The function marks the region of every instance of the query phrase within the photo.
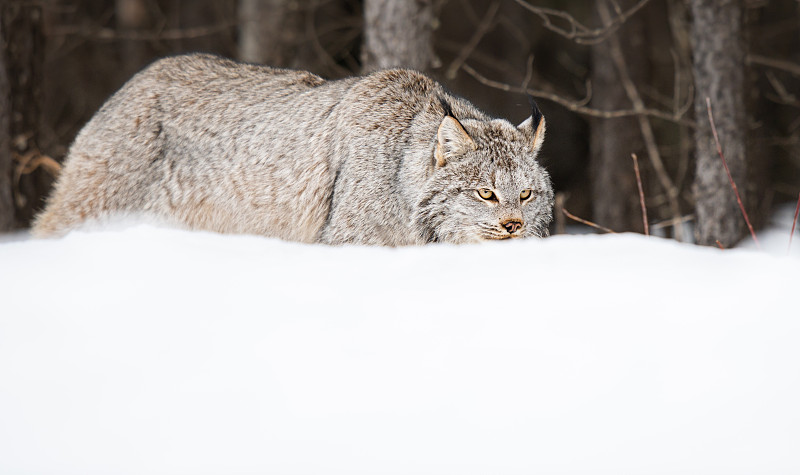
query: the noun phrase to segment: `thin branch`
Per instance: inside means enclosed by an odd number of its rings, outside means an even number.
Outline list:
[[[167,40],[173,40],[190,39],[213,35],[230,29],[236,26],[237,22],[228,22],[217,25],[186,28],[167,29],[159,31],[141,31],[129,30],[121,31],[110,28],[100,28],[87,31],[85,27],[57,27],[48,35],[52,36],[75,36],[107,41],[127,40],[140,41]]]
[[[631,155],[633,159],[634,165],[634,169],[636,177],[639,195],[642,214],[642,218],[644,227],[644,232],[646,236],[649,236],[649,227],[646,207],[645,200],[640,172],[638,164],[638,158],[636,154],[632,153]]]
[[[320,37],[316,29],[315,16],[316,10],[319,6],[318,2],[311,5],[311,10],[309,14],[305,15],[305,30],[307,34],[311,39],[312,47],[317,56],[322,62],[326,64],[339,74],[345,75],[349,72],[337,63],[333,57],[325,50],[320,41]]]
[[[674,72],[673,85],[673,105],[674,111],[676,114],[680,107],[681,85],[681,72],[680,60],[676,51],[674,48],[670,48],[670,52],[673,63]]]
[[[561,210],[564,215],[571,219],[575,221],[611,234],[616,234],[616,232],[610,229],[592,222],[576,216],[570,213],[567,209],[562,207]]]
[[[460,10],[467,18],[473,25],[477,25],[480,21],[477,13],[474,8],[472,4],[469,0],[460,0],[459,2],[461,5],[462,9]]]
[[[778,98],[771,94],[765,94],[766,97],[774,102],[785,105],[796,106],[800,105],[800,101],[798,101],[795,95],[790,93],[783,84],[777,77],[773,71],[766,71],[765,76],[775,92],[778,94]]]
[[[522,28],[515,23],[515,21],[502,14],[498,14],[497,21],[496,20],[497,26],[502,28],[502,32],[514,38],[514,40],[518,45],[522,51],[529,51],[532,49],[530,32]]]
[[[50,157],[41,153],[38,149],[34,148],[26,153],[20,154],[13,152],[13,159],[18,162],[15,168],[15,183],[18,183],[21,176],[29,174],[41,167],[43,169],[52,176],[55,177],[60,173],[62,166],[57,161]]]
[[[547,91],[517,86],[487,78],[465,63],[461,68],[479,82],[487,86],[507,92],[511,92],[523,94],[529,94],[535,97],[552,101],[571,111],[587,116],[608,119],[644,115],[683,125],[692,128],[696,128],[696,123],[673,114],[653,109],[644,109],[640,111],[634,109],[602,110],[585,106],[592,94],[580,100],[570,100],[558,94]]]
[[[681,90],[684,84],[689,105],[693,103],[691,99],[695,96],[693,76],[689,66],[691,62],[690,55],[691,48],[688,37],[685,33],[688,29],[688,16],[686,10],[687,6],[684,2],[666,1],[669,27],[673,46],[670,50],[673,59],[674,75],[673,107],[676,115],[680,109],[681,99]],[[678,127],[678,140],[677,165],[674,175],[675,186],[679,190],[684,190],[684,184],[688,176],[692,146],[689,136],[690,132],[685,127]]]
[[[787,256],[790,252],[793,235],[794,235],[796,223],[798,218],[798,214],[800,214],[800,194],[798,194],[798,200],[795,212],[791,230],[789,241],[787,249]]]
[[[522,88],[527,88],[532,78],[533,74],[533,70],[534,56],[533,54],[529,54],[526,66],[526,71],[525,76],[521,84]]]
[[[661,229],[669,227],[674,227],[676,222],[675,218],[660,222],[654,224],[651,228],[655,230],[657,229]],[[688,222],[694,220],[694,214],[689,214],[679,218],[679,221],[682,223]]]
[[[601,27],[592,29],[580,23],[571,15],[563,11],[554,9],[534,6],[524,0],[515,0],[517,4],[540,17],[542,19],[544,27],[579,44],[595,44],[601,42],[614,32],[632,16],[648,3],[650,0],[641,0],[628,10],[623,12],[618,10],[618,15],[612,20]],[[555,17],[569,24],[568,29],[556,26],[551,22]]]
[[[23,154],[12,152],[12,157],[17,163],[14,168],[12,191],[14,199],[18,206],[23,206],[27,200],[25,196],[20,190],[20,181],[23,176],[31,173],[40,167],[54,177],[58,176],[61,169],[61,165],[49,156],[41,154],[37,148],[33,147],[32,149]]]
[[[758,55],[748,54],[745,59],[748,64],[752,64],[764,66],[784,71],[796,76],[800,76],[800,64],[773,58]]]
[[[475,32],[468,42],[449,66],[446,72],[447,79],[454,79],[458,71],[483,38],[495,25],[494,21],[500,6],[499,0],[492,3],[483,17]]]
[[[518,72],[509,67],[508,61],[499,60],[496,56],[483,53],[479,50],[473,52],[469,60],[476,64],[480,65],[507,76],[515,76],[513,81],[516,81],[516,76],[523,77]],[[463,47],[463,43],[450,40],[446,38],[437,39],[439,48],[455,55],[459,53]]]
[[[710,98],[706,96],[706,102],[709,120],[716,145],[718,153],[722,161],[731,185],[733,189],[739,206],[751,235],[757,247],[760,249],[761,247],[753,228],[750,222],[749,217],[742,202],[737,186],[734,181],[722,150],[717,131],[713,117]]]

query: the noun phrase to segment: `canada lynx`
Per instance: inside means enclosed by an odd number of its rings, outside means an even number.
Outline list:
[[[39,236],[62,234],[84,222],[118,214],[143,214],[190,228],[230,233],[251,233],[304,242],[377,244],[393,246],[434,242],[461,242],[547,235],[554,195],[548,174],[535,160],[545,135],[545,121],[534,102],[532,116],[517,127],[502,119],[492,119],[465,100],[451,95],[430,78],[410,70],[391,70],[330,82],[310,73],[239,63],[203,53],[162,59],[139,73],[107,101],[75,139],[48,205],[36,221],[33,232]]]

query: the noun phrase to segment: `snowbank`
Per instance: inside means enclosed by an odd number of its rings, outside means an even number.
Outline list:
[[[441,245],[401,249],[309,246],[247,236],[229,236],[138,226],[127,229],[92,233],[75,232],[60,240],[4,242],[0,244],[0,288],[4,297],[0,319],[0,473],[5,474],[536,474],[757,474],[800,473],[800,317],[796,292],[800,259],[744,250],[722,251],[633,235],[575,236],[459,247]]]

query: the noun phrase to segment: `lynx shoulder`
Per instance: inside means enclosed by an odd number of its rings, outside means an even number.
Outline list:
[[[119,215],[146,215],[185,227],[227,233],[251,233],[304,242],[381,244],[394,246],[441,241],[454,243],[546,235],[552,213],[553,193],[548,173],[535,160],[545,134],[545,121],[534,102],[532,116],[518,126],[488,116],[421,73],[407,70],[385,70],[367,76],[328,81],[310,73],[239,63],[210,55],[197,54],[161,59],[135,76],[107,101],[74,140],[54,190],[32,230],[37,236],[60,235],[88,221]]]

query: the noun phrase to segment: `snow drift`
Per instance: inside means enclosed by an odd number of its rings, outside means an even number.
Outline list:
[[[261,238],[180,231],[145,225],[93,233],[75,232],[60,240],[18,241],[0,244],[0,287],[4,297],[0,328],[0,473],[7,474],[537,474],[719,474],[797,473],[800,469],[800,314],[797,303],[798,259],[745,250],[721,251],[639,236],[559,236],[544,240],[396,249],[302,245]]]

